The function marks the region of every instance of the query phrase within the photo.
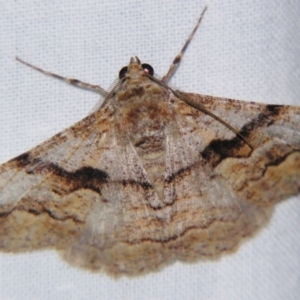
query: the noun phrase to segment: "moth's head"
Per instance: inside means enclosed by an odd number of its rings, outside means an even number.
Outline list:
[[[137,78],[146,74],[148,74],[152,76],[154,75],[154,71],[151,65],[144,63],[142,64],[139,59],[138,57],[131,57],[130,61],[128,65],[128,66],[123,67],[119,72],[119,79],[130,78],[135,79],[133,78]]]

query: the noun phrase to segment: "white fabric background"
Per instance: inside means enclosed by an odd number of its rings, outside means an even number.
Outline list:
[[[97,94],[75,88],[37,73],[15,61],[16,55],[38,66],[65,76],[73,77],[108,88],[111,82],[117,77],[119,69],[128,63],[130,57],[137,54],[143,62],[150,63],[159,75],[164,75],[173,59],[189,34],[204,6],[209,5],[205,17],[178,70],[171,83],[184,91],[269,103],[300,104],[300,2],[296,0],[242,1],[238,0],[142,1],[91,0],[79,1],[12,1],[2,0],[0,4],[0,101],[1,105],[0,114],[0,163],[5,161],[29,149],[87,115],[99,98]],[[243,244],[235,254],[226,256],[215,262],[199,262],[192,265],[177,263],[159,272],[136,278],[114,280],[102,274],[93,274],[71,267],[62,261],[54,251],[47,251],[13,255],[0,253],[0,299],[263,299],[300,299],[300,198],[295,197],[278,205],[271,223],[254,238]]]

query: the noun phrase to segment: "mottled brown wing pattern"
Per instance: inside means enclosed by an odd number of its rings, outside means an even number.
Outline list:
[[[93,158],[89,156],[101,139],[106,129],[102,124],[103,132],[95,131],[95,127],[101,124],[102,118],[100,117],[95,121],[95,113],[28,152],[8,162],[0,167],[0,207],[1,237],[0,248],[5,251],[21,251],[49,247],[63,248],[78,235],[84,225],[95,200],[92,190],[98,187],[92,185],[93,177],[97,177],[101,181],[105,181],[106,173],[100,170],[97,174],[97,169],[91,168],[89,163]],[[80,155],[80,166],[73,161]]]
[[[247,139],[253,147],[252,151],[241,139],[216,121],[209,117],[203,117],[210,120],[202,123],[201,118],[195,117],[195,123],[200,119],[200,126],[210,132],[202,135],[208,137],[207,144],[201,152],[202,156],[210,165],[214,166],[214,172],[219,175],[239,198],[261,205],[267,205],[286,198],[299,192],[300,182],[299,174],[300,170],[300,108],[293,106],[259,104],[253,102],[249,103],[241,101],[191,94],[186,95],[194,100],[198,101],[210,111],[223,119],[239,131],[241,135]]]
[[[57,248],[70,263],[93,270],[103,270],[112,275],[128,274],[132,275],[154,270],[175,260],[190,261],[203,257],[217,257],[223,252],[234,250],[242,238],[249,236],[268,221],[274,203],[298,192],[300,171],[298,124],[300,109],[295,107],[265,105],[189,94],[185,94],[233,126],[251,142],[252,149],[226,127],[211,117],[191,107],[163,88],[156,85],[158,97],[153,100],[153,90],[143,93],[137,97],[127,92],[127,104],[121,108],[113,104],[114,100],[82,121],[28,152],[3,165],[0,172],[1,249],[5,251],[23,251],[49,247]],[[168,95],[167,101],[160,97],[159,91]],[[121,89],[118,98],[123,95]]]

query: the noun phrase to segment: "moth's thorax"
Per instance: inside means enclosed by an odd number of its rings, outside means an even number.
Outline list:
[[[152,81],[147,76],[128,78],[117,92],[116,94],[118,106],[118,117],[117,130],[123,135],[125,134],[133,145],[139,151],[141,155],[151,152],[164,151],[165,129],[166,125],[172,117],[172,110],[167,100],[170,96],[167,89]]]
[[[165,129],[165,125],[170,118],[170,109],[167,100],[169,97],[169,91],[164,87],[155,82],[148,77],[139,60],[132,58],[127,68],[127,71],[115,95],[117,108],[117,124],[116,128],[122,136],[127,136],[132,144],[142,155],[150,151],[159,152],[164,150]]]

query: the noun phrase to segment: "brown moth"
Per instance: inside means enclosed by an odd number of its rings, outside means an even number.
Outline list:
[[[220,98],[182,92],[168,87],[167,82],[176,69],[204,14],[205,8],[191,34],[165,76],[161,79],[155,77],[151,66],[141,63],[137,57],[131,58],[128,66],[121,69],[118,82],[109,93],[98,86],[67,78],[42,70],[18,59],[23,63],[45,74],[58,78],[76,86],[94,90],[106,98],[101,107],[79,122],[29,151],[0,166],[0,249],[5,252],[17,252],[51,248],[57,249],[65,260],[74,265],[96,271],[103,271],[110,275],[136,275],[156,270],[175,261],[193,261],[203,258],[215,258],[226,252],[234,251],[241,241],[252,235],[268,222],[276,203],[298,193],[300,188],[300,108],[293,106],[271,105]]]

